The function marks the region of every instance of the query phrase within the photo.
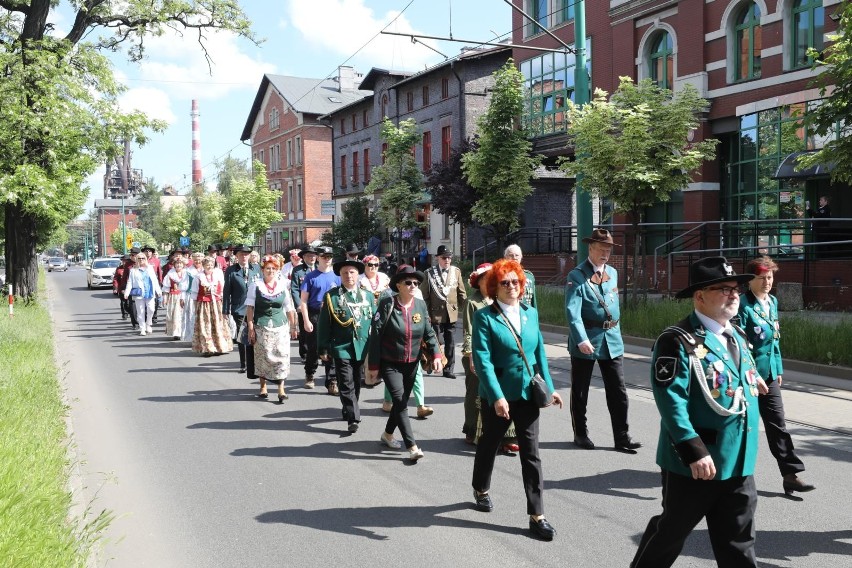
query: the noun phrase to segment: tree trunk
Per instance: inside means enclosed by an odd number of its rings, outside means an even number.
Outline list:
[[[10,286],[14,286],[14,294],[29,301],[35,298],[38,286],[38,263],[36,253],[37,232],[35,218],[22,210],[19,202],[5,204],[5,230],[7,274],[7,281]]]

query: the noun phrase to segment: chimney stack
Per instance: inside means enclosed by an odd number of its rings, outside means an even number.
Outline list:
[[[193,98],[192,103],[191,117],[192,119],[192,179],[193,189],[198,189],[202,183],[202,172],[200,148],[200,132],[199,119],[200,115],[198,109],[198,101]]]
[[[338,83],[340,92],[355,90],[355,69],[351,66],[340,66],[339,69]]]

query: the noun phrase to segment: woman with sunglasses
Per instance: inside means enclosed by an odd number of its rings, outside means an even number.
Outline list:
[[[390,287],[398,292],[397,296],[381,298],[371,329],[369,364],[371,374],[380,373],[391,394],[393,405],[383,434],[380,439],[381,444],[391,449],[401,449],[402,443],[393,437],[394,431],[399,428],[411,460],[416,461],[423,457],[423,453],[415,441],[407,412],[407,406],[419,366],[421,340],[425,340],[432,362],[432,370],[439,375],[442,371],[441,354],[435,333],[431,326],[426,304],[423,300],[416,298],[414,292],[424,280],[424,275],[408,265],[402,265],[390,281]]]
[[[144,336],[152,332],[153,317],[155,309],[156,299],[162,295],[161,288],[154,269],[149,263],[146,254],[142,252],[136,254],[136,265],[130,269],[124,292],[125,299],[132,299],[135,307],[136,319],[140,328],[140,335]]]
[[[364,258],[364,273],[359,276],[359,286],[367,292],[372,294],[376,303],[378,303],[381,297],[391,295],[390,285],[390,279],[388,275],[379,271],[380,261],[378,257],[374,255],[369,255]],[[365,378],[364,383],[367,388],[371,388],[382,382],[378,379],[375,383],[368,372]],[[368,360],[365,364],[365,368],[369,368]]]
[[[531,385],[533,374],[538,372],[542,376],[552,396],[551,403],[563,407],[562,398],[555,391],[550,375],[536,309],[519,301],[523,295],[526,277],[521,265],[513,260],[500,259],[487,274],[487,293],[497,301],[475,313],[472,334],[472,351],[474,368],[479,380],[479,395],[482,402],[481,417],[483,431],[477,446],[472,479],[475,508],[488,513],[494,508],[489,492],[495,459],[510,424],[514,420],[518,440],[523,482],[526,493],[530,532],[535,537],[545,540],[552,540],[556,531],[544,517],[543,500],[543,481],[538,446],[539,420],[540,408],[532,401]]]
[[[783,402],[781,392],[783,369],[780,348],[780,329],[777,298],[769,294],[774,282],[774,275],[779,266],[767,255],[748,262],[746,272],[756,276],[748,282],[749,290],[740,296],[739,311],[739,324],[744,330],[750,343],[757,370],[763,381],[757,382],[759,413],[763,421],[770,450],[778,465],[783,478],[782,486],[785,494],[791,495],[795,492],[805,492],[813,490],[815,486],[805,482],[797,476],[805,470],[803,462],[795,453],[793,441],[786,427]]]

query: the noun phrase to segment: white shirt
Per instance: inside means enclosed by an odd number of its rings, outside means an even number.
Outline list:
[[[512,306],[505,304],[497,299],[498,305],[514,328],[516,333],[520,334],[521,330],[520,304]]]
[[[695,314],[699,320],[707,330],[715,335],[723,345],[727,345],[727,336],[722,332],[726,331],[733,332],[733,329],[729,321],[724,326],[716,321],[695,310]]]
[[[247,290],[245,305],[254,307],[256,302],[256,294],[259,289],[261,295],[269,299],[271,299],[283,293],[284,297],[284,303],[282,307],[285,312],[294,311],[291,295],[289,293],[289,286],[286,284],[288,280],[274,279],[274,286],[271,293],[265,284],[265,280],[261,279],[249,283]]]

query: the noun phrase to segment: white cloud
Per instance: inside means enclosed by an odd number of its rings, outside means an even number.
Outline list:
[[[352,55],[399,14],[398,10],[376,15],[372,9],[366,6],[364,0],[291,0],[289,6],[290,23],[302,33],[307,42],[343,55],[340,61]],[[418,70],[435,61],[436,54],[422,45],[412,43],[410,39],[399,36],[379,35],[358,53],[357,59],[370,66],[404,70]],[[403,13],[387,30],[402,33],[416,32]],[[423,40],[427,45],[436,46],[433,41]]]
[[[151,119],[156,119],[163,120],[172,125],[177,119],[172,109],[171,101],[167,93],[160,89],[154,88],[144,87],[131,89],[122,95],[119,101],[121,109],[126,112],[136,111],[140,111],[144,113]]]
[[[210,33],[204,41],[211,60],[210,68],[195,34],[187,30],[183,35],[171,32],[159,37],[146,38],[146,59],[136,66],[129,67],[127,72],[141,81],[129,80],[128,85],[135,88],[140,83],[151,81],[168,94],[183,99],[219,99],[239,90],[255,90],[263,73],[275,73],[275,65],[252,56],[242,50],[241,39],[231,32]]]

